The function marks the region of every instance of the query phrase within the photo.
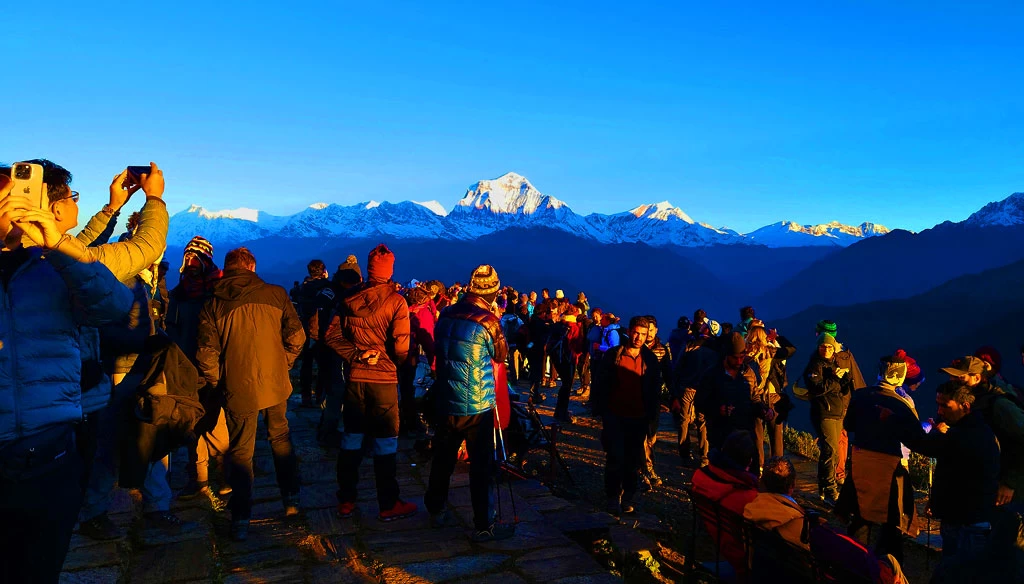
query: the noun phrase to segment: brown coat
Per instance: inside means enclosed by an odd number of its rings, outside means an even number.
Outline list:
[[[775,531],[785,540],[804,549],[809,549],[809,544],[800,540],[804,525],[805,512],[797,503],[779,494],[762,492],[744,508],[743,514],[745,518],[755,523],[758,527],[771,531]]]
[[[213,296],[204,306],[199,316],[197,358],[199,369],[209,384],[222,387],[226,409],[232,413],[250,414],[286,401],[292,390],[289,373],[306,340],[300,320],[285,290],[279,286],[266,284],[255,273],[245,270],[228,270],[214,288]]]
[[[410,323],[408,307],[404,298],[396,292],[390,282],[369,281],[355,287],[342,301],[338,314],[333,319],[325,335],[324,342],[350,364],[350,380],[354,382],[397,384],[398,380],[396,363],[405,363],[410,349]],[[361,355],[367,350],[377,350],[380,356],[376,364],[371,365],[361,360]]]

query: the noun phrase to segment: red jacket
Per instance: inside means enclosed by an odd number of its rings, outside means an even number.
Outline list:
[[[757,497],[757,478],[748,472],[727,469],[710,464],[694,473],[692,484],[694,492],[715,501],[725,509],[741,517],[747,504]],[[721,554],[734,568],[739,573],[744,573],[747,569],[747,562],[745,557],[743,544],[727,531],[721,535]],[[718,542],[718,528],[709,521],[704,525],[714,541]]]

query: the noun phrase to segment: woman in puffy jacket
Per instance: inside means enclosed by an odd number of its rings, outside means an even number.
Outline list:
[[[836,479],[836,468],[840,438],[848,399],[853,390],[853,379],[849,369],[840,367],[834,356],[842,349],[833,336],[823,332],[818,339],[818,351],[812,355],[803,375],[805,385],[809,392],[811,422],[818,440],[820,451],[818,470],[819,493],[826,502],[834,502],[838,496],[838,485]]]

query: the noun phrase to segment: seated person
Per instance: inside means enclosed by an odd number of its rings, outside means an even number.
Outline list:
[[[790,461],[784,457],[775,457],[766,462],[761,479],[762,491],[743,509],[743,516],[763,529],[776,532],[786,541],[801,548],[809,549],[808,543],[801,540],[805,517],[804,509],[798,505],[792,496],[795,484],[795,469]]]
[[[757,497],[757,477],[748,471],[756,456],[753,439],[748,431],[735,431],[727,437],[721,449],[712,451],[709,456],[710,464],[694,473],[692,487],[694,493],[715,502],[723,508],[739,517],[743,515],[744,507]],[[721,555],[740,573],[746,572],[747,566],[743,544],[734,535],[740,526],[736,524],[735,529],[724,531],[721,537]],[[705,526],[713,541],[719,541],[718,526],[707,520]]]

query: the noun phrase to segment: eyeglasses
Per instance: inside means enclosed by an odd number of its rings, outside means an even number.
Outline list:
[[[64,199],[61,200],[67,200],[69,199],[76,203],[78,203],[80,198],[80,196],[79,192],[75,191],[70,191],[70,195]]]

